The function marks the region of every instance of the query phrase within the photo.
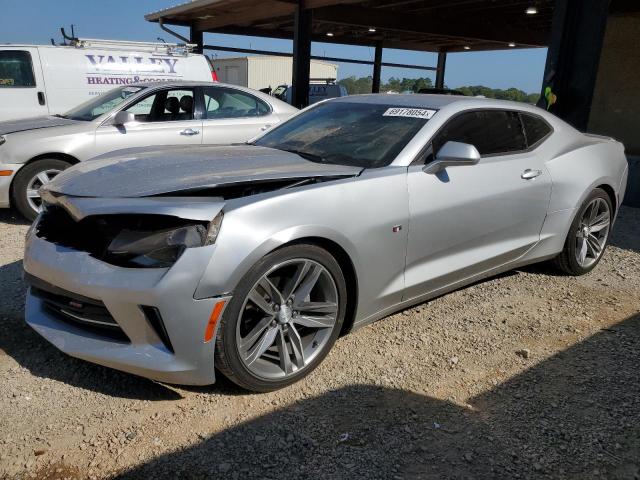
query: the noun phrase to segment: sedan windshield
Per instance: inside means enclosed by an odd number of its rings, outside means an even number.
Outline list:
[[[349,102],[339,102],[324,103],[299,115],[258,139],[253,144],[296,153],[304,158],[313,161],[368,168],[377,168],[389,165],[435,112],[431,110],[419,108],[408,108],[399,106]]]
[[[144,87],[121,87],[109,91],[80,105],[60,116],[69,119],[85,121],[91,121],[104,114],[112,110],[122,103],[130,96],[139,92]]]

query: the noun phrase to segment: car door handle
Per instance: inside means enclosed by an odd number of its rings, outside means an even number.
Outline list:
[[[46,104],[46,100],[45,95],[43,92],[39,91],[38,93],[37,91],[37,96],[39,104],[43,106]]]
[[[533,179],[539,176],[543,173],[541,170],[537,170],[527,169],[522,173],[521,178],[527,180]]]
[[[273,125],[269,124],[267,124],[261,127],[261,131],[265,131],[271,127]]]
[[[189,128],[182,130],[180,133],[180,135],[187,136],[191,136],[196,135],[200,133],[198,130],[194,130],[190,128]]]

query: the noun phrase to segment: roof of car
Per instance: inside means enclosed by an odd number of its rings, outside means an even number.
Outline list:
[[[229,85],[217,82],[209,81],[173,81],[151,82],[146,82],[133,82],[126,85],[126,86],[141,87],[169,87],[192,86],[196,86],[207,85],[211,84],[221,86],[228,86],[238,88],[243,88],[232,85]]]
[[[362,103],[382,105],[390,105],[411,108],[425,108],[438,110],[455,103],[460,104],[460,107],[467,109],[476,107],[487,108],[501,108],[516,109],[524,111],[544,111],[537,107],[523,103],[518,102],[479,97],[474,97],[458,95],[422,94],[366,94],[362,95],[355,95],[337,98],[330,101],[335,102]]]
[[[353,95],[339,98],[331,101],[342,101],[352,103],[364,103],[381,105],[385,105],[389,104],[398,106],[418,108],[431,108],[438,109],[456,101],[467,99],[469,97],[462,97],[447,95],[387,94],[366,94],[362,95]]]

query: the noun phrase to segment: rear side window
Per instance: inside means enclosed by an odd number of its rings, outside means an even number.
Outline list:
[[[522,113],[521,116],[522,121],[526,135],[528,147],[534,147],[550,134],[552,130],[550,126],[543,120],[532,115]]]
[[[205,104],[206,118],[211,119],[222,119],[263,116],[270,112],[269,106],[261,100],[249,94],[232,89],[216,87],[208,87],[204,89],[204,100]]]
[[[436,154],[447,141],[455,141],[474,145],[482,156],[497,154],[504,154],[526,150],[526,141],[518,113],[513,111],[487,110],[485,111],[474,111],[461,114],[452,119],[437,135],[433,142],[433,149]]]
[[[30,52],[25,51],[11,50],[0,51],[0,88],[15,87],[29,88],[36,86]]]

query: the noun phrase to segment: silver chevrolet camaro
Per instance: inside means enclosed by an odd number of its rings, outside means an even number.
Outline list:
[[[601,258],[626,186],[627,168],[623,145],[609,138],[583,134],[543,110],[523,104],[485,99],[426,95],[366,95],[329,100],[307,109],[247,144],[231,146],[168,147],[157,150],[129,150],[81,163],[59,175],[41,191],[44,208],[27,235],[24,269],[27,283],[26,321],[41,335],[72,356],[168,383],[212,384],[216,369],[238,385],[257,392],[277,389],[303,378],[323,360],[340,334],[488,276],[534,262],[552,259],[561,270],[575,276],[591,271]]]

